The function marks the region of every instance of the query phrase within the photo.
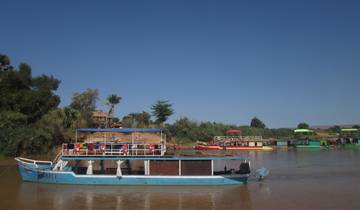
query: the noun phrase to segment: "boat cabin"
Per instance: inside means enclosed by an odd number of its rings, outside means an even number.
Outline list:
[[[60,159],[67,164],[61,168],[56,166],[54,170],[67,171],[71,171],[76,174],[91,175],[117,175],[115,176],[132,175],[159,176],[208,176],[221,175],[250,174],[250,167],[248,159],[243,157],[175,157],[171,156],[155,157],[143,157],[139,156],[127,157],[94,157],[84,157],[64,156]]]
[[[342,144],[359,144],[360,146],[360,134],[359,129],[355,128],[342,128],[339,137],[340,135],[338,142]]]

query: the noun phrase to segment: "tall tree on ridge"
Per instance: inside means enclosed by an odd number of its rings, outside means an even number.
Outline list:
[[[156,119],[156,123],[161,124],[159,125],[163,126],[163,124],[168,118],[170,116],[174,113],[174,111],[172,107],[172,104],[169,103],[169,101],[163,100],[159,100],[154,103],[151,108],[152,112],[152,114]]]
[[[107,97],[107,103],[110,107],[109,111],[108,112],[109,117],[111,117],[112,118],[114,114],[115,105],[119,104],[122,98],[123,97],[118,96],[115,94],[111,94],[111,95]],[[108,119],[106,125],[108,127],[110,126],[110,122]]]
[[[251,121],[250,126],[254,128],[265,128],[266,126],[261,120],[256,117],[254,117]]]
[[[96,89],[87,89],[87,90],[81,93],[77,92],[73,94],[72,101],[70,105],[70,107],[81,112],[81,113],[89,125],[93,124],[92,118],[92,114],[96,109],[96,103],[98,99],[98,90]]]
[[[309,125],[307,123],[303,122],[301,124],[300,122],[297,126],[298,129],[309,129]]]

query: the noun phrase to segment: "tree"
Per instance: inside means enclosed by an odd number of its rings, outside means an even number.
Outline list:
[[[167,101],[161,100],[159,100],[154,103],[151,108],[152,112],[152,114],[156,119],[156,123],[160,124],[164,125],[163,124],[168,118],[170,116],[174,113],[174,111],[171,104]]]
[[[359,129],[360,129],[360,125],[353,125],[352,128]]]
[[[4,71],[11,70],[14,68],[10,65],[11,61],[10,63],[10,59],[7,55],[1,54],[0,55],[0,71]]]
[[[135,118],[138,122],[140,127],[148,127],[151,122],[151,115],[147,112],[144,111],[142,112],[135,117],[137,118]]]
[[[261,120],[256,117],[254,117],[251,121],[250,126],[254,128],[262,128],[262,129],[266,127],[266,126]]]
[[[110,107],[109,111],[108,113],[110,117],[113,117],[114,109],[115,109],[115,105],[119,104],[122,98],[123,97],[118,96],[114,94],[113,94],[107,97],[107,103]],[[110,121],[108,121],[106,126],[108,126],[109,128]]]
[[[148,113],[144,111],[140,113],[131,113],[123,117],[122,122],[123,127],[136,128],[144,128],[149,126],[150,125],[150,121],[151,115]]]
[[[57,107],[60,102],[60,98],[55,93],[61,81],[52,76],[42,75],[34,78],[31,73],[31,66],[25,63],[21,63],[17,69],[11,66],[10,59],[6,55],[0,54],[0,153],[7,155],[18,155],[24,153],[42,153],[47,151],[52,145],[52,136],[47,130],[42,127],[37,125],[42,118]]]
[[[55,95],[54,91],[56,91],[60,82],[52,76],[43,75],[39,77],[32,77],[31,72],[31,67],[24,63],[20,63],[18,71],[17,69],[13,69],[1,72],[0,77],[0,110],[11,110],[26,114],[28,123],[34,123],[49,111],[57,107],[60,102],[59,96]],[[52,84],[50,85],[44,85],[46,84]]]
[[[89,126],[93,123],[92,120],[92,114],[96,109],[96,103],[98,99],[98,90],[96,89],[87,89],[87,90],[81,93],[77,92],[73,94],[72,101],[70,105],[71,108],[80,111],[80,112],[84,118],[88,123]]]
[[[299,123],[297,126],[298,129],[309,129],[309,125],[307,123],[303,122],[304,123]]]
[[[59,145],[65,142],[71,142],[74,138],[74,130],[77,128],[86,126],[86,121],[78,110],[73,109],[69,107],[64,108],[59,108],[51,111],[45,115],[43,117],[37,124],[37,127],[46,130],[52,137],[52,143],[55,145]]]
[[[335,133],[340,133],[341,131],[341,127],[337,125],[333,125],[335,126],[329,128],[329,131]]]
[[[113,120],[114,123],[119,123],[120,121],[121,120],[117,117],[114,117]]]

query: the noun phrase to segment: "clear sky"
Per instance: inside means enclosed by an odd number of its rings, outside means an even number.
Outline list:
[[[32,66],[34,75],[51,74],[62,81],[57,93],[61,96],[62,106],[68,105],[74,92],[92,88],[98,88],[102,99],[113,93],[124,97],[115,113],[120,117],[130,112],[148,111],[156,99],[165,99],[173,103],[176,114],[169,119],[170,123],[183,115],[196,120],[206,120],[247,125],[252,117],[257,116],[270,127],[290,127],[304,121],[311,125],[360,123],[360,1],[305,0],[219,1],[191,0],[187,1],[156,0],[136,1],[35,1],[2,0],[1,5],[0,53],[8,54],[16,66],[20,62],[27,62]]]

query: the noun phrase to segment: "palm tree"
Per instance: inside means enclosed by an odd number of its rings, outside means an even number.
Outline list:
[[[112,118],[114,113],[115,105],[119,104],[122,98],[123,97],[118,96],[115,94],[111,94],[111,95],[107,97],[107,103],[110,107],[110,108],[108,113],[111,118]],[[109,126],[109,122],[107,122],[107,126]]]
[[[168,118],[170,116],[174,113],[174,111],[171,104],[167,101],[163,101],[159,100],[157,101],[156,101],[154,105],[153,104],[151,108],[152,110],[152,115],[155,116],[156,120],[157,123],[163,126],[163,124]]]

